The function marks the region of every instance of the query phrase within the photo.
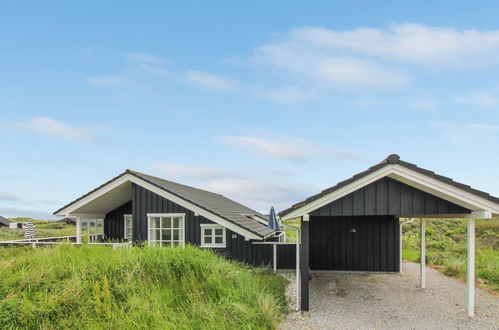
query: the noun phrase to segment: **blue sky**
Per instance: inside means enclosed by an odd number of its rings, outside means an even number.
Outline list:
[[[412,5],[397,1],[298,1],[237,3],[233,1],[166,2],[160,1],[136,2],[109,1],[103,2],[34,1],[0,3],[0,153],[0,215],[49,217],[51,212],[128,168],[221,193],[264,212],[272,205],[281,209],[373,165],[391,153],[399,153],[401,158],[499,196],[499,30],[497,1],[482,1],[479,6],[466,1],[419,1]]]

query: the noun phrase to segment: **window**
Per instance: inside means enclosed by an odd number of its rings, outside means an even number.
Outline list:
[[[83,219],[82,221],[81,219],[81,224],[82,236],[84,236],[88,237],[91,242],[95,242],[97,238],[101,237],[101,239],[104,234],[103,225],[104,220],[100,219]]]
[[[220,225],[214,224],[201,224],[201,247],[205,247],[226,248],[226,229]]]
[[[124,217],[124,239],[128,240],[132,240],[133,234],[133,219],[131,214],[125,214]]]
[[[184,235],[184,224],[185,214],[148,214],[148,223],[149,225],[148,240],[151,245],[170,246],[181,245],[183,246],[185,242]]]

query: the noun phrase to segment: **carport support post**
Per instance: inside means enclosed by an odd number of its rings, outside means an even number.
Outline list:
[[[82,218],[78,217],[76,219],[76,242],[77,244],[81,244],[82,242],[82,230],[81,219]]]
[[[309,214],[305,214],[301,219],[301,266],[300,264],[301,272],[301,311],[309,311]]]
[[[425,265],[426,261],[425,254],[425,219],[421,217],[420,222],[420,284],[422,289],[426,288],[425,287],[426,278],[425,273]]]
[[[470,216],[467,223],[467,310],[470,317],[474,316],[475,283],[475,219]]]

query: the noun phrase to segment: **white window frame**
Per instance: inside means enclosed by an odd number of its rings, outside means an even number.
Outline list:
[[[127,240],[133,240],[133,225],[134,227],[133,219],[133,215],[131,214],[125,214],[123,215],[124,219],[124,239]],[[129,219],[131,223],[131,225],[130,232],[127,231],[127,223]]]
[[[100,235],[100,237],[104,237],[104,219],[82,219],[81,221],[82,231],[82,235],[88,237],[90,241],[91,242],[95,242]],[[92,234],[90,228],[93,228],[93,232]]]
[[[226,228],[220,225],[216,224],[201,224],[201,245],[199,245],[203,248],[226,248]],[[214,230],[216,229],[222,229],[223,231],[223,242],[221,243],[215,243],[215,235]],[[212,235],[211,233],[212,243],[205,243],[205,229],[212,229]]]
[[[150,238],[151,230],[151,219],[157,217],[164,218],[168,218],[181,217],[181,225],[178,229],[179,230],[179,235],[178,246],[185,246],[185,213],[151,213],[147,214],[148,220],[147,235],[149,244],[152,245],[151,243],[159,243],[159,246],[168,246],[169,241],[164,241],[161,239],[151,241],[151,236]],[[155,230],[160,230],[160,233],[164,228],[155,228]],[[172,234],[171,237],[173,237],[173,230],[178,228],[173,228],[169,229],[172,230]],[[177,242],[177,241],[171,240],[170,243]],[[161,233],[160,236],[161,238]]]

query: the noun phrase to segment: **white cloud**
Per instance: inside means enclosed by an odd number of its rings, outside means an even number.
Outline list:
[[[153,169],[169,177],[176,179],[197,179],[211,179],[225,177],[230,176],[234,176],[235,174],[230,172],[206,166],[202,166],[187,164],[161,162],[153,163],[150,165]]]
[[[17,201],[19,198],[13,194],[6,192],[0,192],[0,200],[13,201]]]
[[[499,126],[477,123],[461,124],[457,124],[441,122],[435,122],[430,125],[439,131],[441,136],[450,141],[458,143],[477,143],[486,142],[490,144],[493,139],[495,141],[499,139]]]
[[[459,103],[477,107],[488,108],[495,108],[499,107],[499,96],[491,93],[481,92],[475,92],[468,96],[458,97],[455,99],[457,103]]]
[[[264,90],[258,90],[256,94],[261,97],[274,101],[284,103],[296,103],[305,101],[313,95],[311,93],[301,88],[292,86],[286,86],[286,87]]]
[[[48,220],[53,219],[59,218],[55,216],[49,212],[40,210],[27,209],[21,208],[0,208],[0,214],[3,216],[11,218],[16,217],[28,217],[38,219]]]
[[[187,80],[196,84],[200,85],[209,89],[221,91],[232,91],[237,89],[238,85],[236,81],[232,79],[228,78],[224,76],[206,72],[192,70],[185,73]]]
[[[288,207],[301,198],[302,192],[299,186],[294,188],[263,180],[259,180],[251,178],[236,178],[228,177],[208,181],[201,184],[201,188],[218,193],[219,193],[243,204],[265,213],[273,206],[280,210]]]
[[[256,49],[255,62],[267,65],[268,72],[276,74],[279,79],[294,79],[295,83],[323,93],[330,89],[336,89],[340,87],[360,89],[397,88],[405,87],[412,79],[416,68],[430,69],[439,68],[455,70],[499,63],[499,30],[488,31],[472,29],[460,29],[430,26],[419,24],[406,23],[391,25],[385,28],[359,28],[348,30],[335,30],[318,27],[300,27],[289,31],[275,40]],[[282,100],[287,101],[289,97],[285,94]],[[279,100],[279,93],[275,99]]]
[[[142,87],[140,83],[128,77],[121,75],[100,75],[102,76],[97,76],[86,78],[86,81],[91,84],[98,87],[111,88],[138,88]]]
[[[270,134],[266,136],[226,136],[222,138],[222,141],[237,148],[251,153],[255,155],[276,160],[295,162],[304,162],[313,158],[327,158],[331,157],[336,158],[357,158],[358,156],[352,153],[348,152],[332,147],[312,142],[304,139],[281,135]]]
[[[159,162],[150,164],[151,168],[167,180],[179,181],[206,190],[221,194],[236,201],[262,212],[267,212],[272,205],[278,209],[283,209],[288,207],[308,193],[316,189],[309,189],[310,185],[297,184],[289,177],[280,177],[279,183],[275,179],[275,175],[268,177],[256,178],[245,173],[220,169],[212,167],[188,164],[170,163],[165,163]]]
[[[453,65],[466,66],[486,64],[499,61],[499,30],[485,31],[473,29],[457,29],[445,27],[426,26],[421,24],[406,23],[390,25],[387,29],[365,28],[359,28],[351,30],[337,31],[314,27],[303,27],[290,31],[289,38],[294,41],[310,47],[339,52],[347,52],[357,55],[378,57],[420,64],[428,64],[446,66]]]
[[[98,130],[94,128],[84,128],[70,125],[48,117],[36,117],[26,122],[15,124],[14,127],[21,129],[25,129],[37,133],[77,141],[82,141],[86,142],[95,140],[97,137]]]
[[[287,72],[295,77],[303,83],[310,82],[317,86],[322,88],[333,87],[364,87],[385,88],[402,87],[407,84],[409,77],[405,74],[401,73],[385,68],[378,64],[370,60],[358,58],[351,56],[345,56],[320,48],[316,49],[305,43],[294,41],[260,47],[258,50],[258,58],[263,62],[269,64],[274,67]]]

